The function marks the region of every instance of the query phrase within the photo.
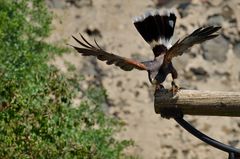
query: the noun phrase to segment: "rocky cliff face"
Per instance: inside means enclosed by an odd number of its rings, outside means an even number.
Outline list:
[[[52,42],[60,41],[64,43],[68,43],[75,44],[70,35],[84,34],[87,39],[91,41],[96,38],[100,45],[108,51],[115,53],[122,56],[131,57],[141,60],[151,59],[153,55],[149,46],[144,41],[134,27],[132,23],[132,18],[137,15],[141,14],[147,10],[165,7],[172,7],[178,17],[176,27],[174,40],[181,38],[190,33],[195,29],[201,26],[208,25],[218,25],[222,26],[221,35],[215,39],[194,47],[182,56],[173,61],[179,73],[179,79],[177,83],[181,86],[190,89],[233,91],[240,91],[240,85],[240,4],[239,0],[204,0],[166,1],[162,0],[144,1],[134,1],[124,0],[120,1],[112,0],[48,0],[47,2],[54,15],[54,19],[53,23],[54,29],[52,36],[48,40]],[[120,138],[131,138],[136,141],[137,147],[129,149],[129,153],[136,154],[147,159],[162,159],[169,158],[173,159],[212,158],[226,159],[227,155],[204,144],[193,137],[181,128],[172,120],[163,119],[154,113],[153,104],[153,89],[148,80],[147,73],[138,71],[125,72],[115,67],[109,66],[102,62],[90,57],[81,57],[72,49],[70,54],[65,55],[56,59],[54,63],[65,71],[64,60],[75,64],[80,74],[84,74],[88,82],[87,84],[96,83],[103,86],[107,89],[108,97],[108,108],[107,110],[110,114],[120,118],[126,123],[126,130],[117,136]],[[238,118],[216,117],[200,117],[186,116],[187,120],[200,129],[210,135],[228,144],[239,147],[240,128],[240,121]],[[170,88],[170,77],[164,85]]]

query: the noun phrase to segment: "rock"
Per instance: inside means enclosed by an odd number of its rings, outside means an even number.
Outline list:
[[[66,2],[67,2],[74,6],[78,8],[88,6],[92,6],[93,4],[92,0],[66,0]]]
[[[171,0],[153,0],[156,6],[157,7],[161,7],[172,8],[176,5],[183,4],[191,3],[191,0],[177,0],[179,1]]]
[[[221,26],[223,21],[224,21],[224,20],[223,16],[219,15],[212,15],[214,16],[209,16],[208,19],[208,24],[211,25],[217,25]]]
[[[48,7],[53,8],[59,8],[57,9],[61,8],[60,9],[65,7],[66,5],[65,0],[47,0],[46,2],[48,6]]]
[[[209,75],[206,70],[205,71],[202,67],[199,67],[195,68],[190,68],[190,71],[194,74],[197,79],[198,80],[202,80],[206,79]]]
[[[215,76],[220,79],[223,80],[230,80],[230,75],[232,75],[228,72],[221,72],[221,70],[215,70],[214,72],[214,76]]]
[[[228,23],[228,29],[224,29],[223,32],[224,37],[226,37],[230,43],[238,43],[236,42],[240,41],[240,38],[239,33],[236,27],[237,23],[236,25],[236,22],[233,21],[232,23]]]
[[[101,32],[100,33],[99,29],[91,27],[89,27],[85,29],[85,32],[90,36],[95,36],[93,37],[99,36],[97,37],[102,37]]]
[[[240,140],[235,139],[237,140],[234,140],[228,141],[229,145],[233,146],[234,147],[238,145],[239,141]]]
[[[203,50],[203,58],[208,61],[211,61],[216,60],[217,62],[221,62],[221,63],[226,61],[227,57],[226,55],[228,51],[228,41],[224,38],[221,36],[220,36],[216,38],[208,41],[202,44]]]
[[[184,3],[180,3],[177,7],[178,10],[181,18],[183,18],[187,16],[188,16],[188,10],[187,9],[190,4],[190,2],[186,2]]]
[[[239,59],[240,57],[240,42],[238,42],[238,43],[234,45],[233,50],[235,54]]]
[[[229,21],[229,20],[233,20],[234,18],[234,13],[231,7],[227,5],[226,5],[222,7],[222,15],[225,19]]]
[[[215,6],[219,6],[222,2],[222,0],[209,0],[211,1],[207,1],[212,5]]]

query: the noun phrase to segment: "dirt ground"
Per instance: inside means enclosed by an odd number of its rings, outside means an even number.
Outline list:
[[[54,16],[53,24],[54,28],[51,36],[48,40],[52,42],[56,42],[76,44],[70,36],[73,35],[79,37],[78,33],[82,33],[90,42],[95,38],[104,49],[122,56],[131,57],[140,60],[152,59],[153,55],[149,46],[142,38],[135,28],[132,22],[133,17],[144,13],[145,11],[153,9],[172,8],[178,17],[176,25],[174,41],[185,36],[201,26],[208,25],[218,25],[222,26],[221,35],[215,39],[194,47],[182,56],[174,60],[173,62],[178,71],[179,75],[178,84],[188,89],[232,91],[239,91],[240,87],[240,14],[240,0],[183,0],[179,1],[147,0],[136,1],[128,0],[48,0],[47,3]],[[164,119],[154,112],[153,101],[153,89],[148,80],[147,73],[135,70],[130,72],[125,72],[114,66],[108,66],[103,62],[97,61],[93,58],[79,56],[72,48],[71,53],[58,58],[53,62],[65,72],[64,60],[75,64],[80,74],[84,74],[87,80],[97,81],[106,88],[108,95],[108,105],[107,110],[110,114],[122,119],[126,123],[125,130],[120,133],[117,137],[123,139],[133,139],[137,146],[129,149],[127,153],[137,155],[145,159],[210,159],[214,158],[223,159],[227,158],[227,154],[213,148],[203,143],[192,136],[184,130],[173,120]],[[198,128],[207,134],[223,142],[240,148],[239,137],[240,139],[240,118],[218,117],[214,117],[186,116],[185,118]],[[170,87],[170,76],[165,83],[165,87]]]

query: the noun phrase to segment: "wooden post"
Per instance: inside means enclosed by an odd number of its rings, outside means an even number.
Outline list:
[[[167,115],[167,117],[175,117],[173,116],[161,113],[171,112],[176,110],[181,112],[184,116],[184,114],[191,115],[196,115],[219,116],[223,116],[240,117],[240,92],[229,92],[211,91],[189,90],[179,90],[174,96],[171,91],[165,90],[156,93],[154,101],[154,104],[155,112],[164,116]]]

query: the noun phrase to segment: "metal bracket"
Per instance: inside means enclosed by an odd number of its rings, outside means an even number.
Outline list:
[[[228,159],[240,159],[240,149],[238,149],[236,148],[222,143],[204,134],[195,128],[189,123],[182,118],[184,117],[176,117],[174,118],[177,123],[190,133],[197,138],[210,145],[220,150],[228,153],[229,155]]]

